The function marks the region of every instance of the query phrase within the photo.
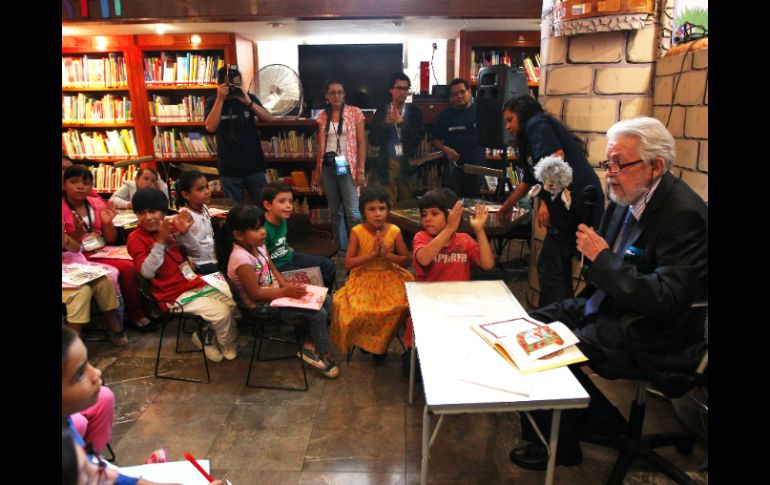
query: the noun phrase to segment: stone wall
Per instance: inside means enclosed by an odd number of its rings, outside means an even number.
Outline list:
[[[708,201],[708,49],[693,51],[687,51],[681,54],[661,58],[656,62],[653,108],[653,116],[665,124],[676,139],[676,157],[672,172],[675,176],[679,176],[706,201]]]

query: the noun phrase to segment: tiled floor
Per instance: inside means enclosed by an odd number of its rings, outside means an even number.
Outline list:
[[[238,360],[210,365],[212,383],[202,384],[162,380],[152,377],[159,333],[145,335],[129,332],[130,347],[118,350],[105,343],[87,343],[92,362],[99,367],[116,397],[116,412],[112,443],[119,465],[142,464],[153,450],[166,446],[173,461],[183,459],[183,452],[210,459],[215,476],[229,479],[234,485],[307,484],[418,484],[420,479],[422,403],[421,387],[414,408],[406,403],[407,381],[401,374],[400,347],[395,341],[385,362],[377,366],[369,356],[356,352],[350,364],[340,355],[341,376],[329,381],[314,369],[308,369],[310,389],[305,393],[246,388],[245,383],[252,339],[247,328],[240,328]],[[430,484],[540,484],[546,473],[523,470],[510,463],[506,454],[519,440],[518,416],[511,414],[447,416],[431,451]],[[617,455],[614,451],[594,445],[583,444],[584,460],[580,466],[556,468],[556,484],[603,484]],[[670,404],[655,398],[649,398],[646,432],[683,429]],[[686,458],[667,448],[662,453],[707,484],[707,473],[697,472],[707,460],[707,443],[699,439],[693,454]],[[606,381],[595,375],[594,379],[625,415],[635,392],[635,384],[625,381]],[[259,372],[253,379],[301,380],[296,360],[259,363],[271,372]],[[202,375],[203,368],[199,353],[163,360],[163,366],[182,368],[185,373]],[[625,483],[669,483],[666,479],[651,473],[638,461]],[[524,282],[511,281],[509,285],[523,302]],[[171,356],[172,347],[165,347],[164,354]]]

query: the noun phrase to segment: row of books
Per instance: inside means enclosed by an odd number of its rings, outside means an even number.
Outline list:
[[[224,65],[225,61],[222,55],[203,55],[190,52],[185,53],[161,52],[159,57],[150,56],[144,58],[145,74],[145,82],[150,83],[179,83],[202,84],[216,84],[216,71]]]
[[[290,176],[282,175],[278,169],[272,168],[268,168],[266,171],[266,178],[268,182],[282,182],[287,184],[294,188],[307,190],[310,189],[310,182],[312,179],[312,175],[309,179],[305,171],[292,171]]]
[[[528,78],[528,82],[535,82],[539,83],[540,73],[540,58],[539,54],[536,54],[534,60],[527,56],[523,61],[523,66]]]
[[[298,133],[292,130],[287,132],[281,133],[266,140],[262,140],[262,147],[266,156],[270,158],[280,158],[315,157],[317,152],[316,139],[315,134]]]
[[[519,66],[525,69],[529,82],[539,82],[539,75],[540,59],[539,54],[535,54],[534,59],[521,54],[512,59],[507,50],[471,50],[470,75],[472,81],[478,81],[478,73],[481,68],[501,64],[512,66]]]
[[[201,96],[189,95],[182,98],[180,103],[176,104],[172,104],[171,100],[168,96],[152,95],[152,100],[148,102],[151,121],[158,122],[204,122],[204,109],[205,97]]]
[[[120,123],[132,121],[131,102],[127,96],[117,96],[110,94],[106,94],[100,98],[87,96],[81,92],[76,95],[62,95],[62,123]]]
[[[70,129],[62,133],[62,147],[67,155],[74,158],[109,156],[119,157],[136,156],[138,152],[133,129],[109,130],[102,132],[94,131],[90,132],[76,129]]]
[[[126,168],[118,168],[111,164],[99,164],[98,166],[89,168],[93,175],[94,181],[94,189],[99,192],[113,192],[122,186],[123,182],[127,180],[134,180],[137,170],[136,165],[131,165]]]
[[[175,129],[165,130],[155,127],[156,134],[153,139],[153,146],[156,157],[163,158],[187,158],[210,157],[216,156],[216,143],[214,135],[204,134],[197,132],[179,132]]]
[[[92,55],[74,56],[62,56],[62,87],[92,87],[96,88],[117,87],[127,87],[128,84],[124,57],[115,53],[110,53],[105,57],[96,57]]]
[[[308,199],[306,198],[299,198],[294,200],[293,209],[293,213],[302,214],[309,214],[311,209],[310,210]]]
[[[321,208],[314,208],[309,210],[310,219],[312,224],[331,224],[331,216],[330,211],[328,207],[323,207]]]

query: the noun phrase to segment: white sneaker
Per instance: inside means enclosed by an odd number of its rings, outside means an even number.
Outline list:
[[[222,356],[228,360],[235,360],[238,354],[237,351],[237,346],[235,342],[231,343],[233,344],[223,346],[222,352]]]
[[[204,338],[206,342],[206,346],[202,346],[199,338],[197,332],[194,332],[191,339],[194,346],[199,349],[203,347],[206,357],[213,362],[220,362],[223,360],[223,356],[213,340],[213,334],[209,331],[204,331]]]

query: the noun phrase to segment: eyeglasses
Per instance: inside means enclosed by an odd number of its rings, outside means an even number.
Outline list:
[[[605,160],[599,163],[599,167],[603,170],[612,173],[618,173],[623,170],[623,169],[643,162],[643,158],[638,160],[622,164],[614,160]]]
[[[408,92],[410,88],[407,86],[393,86],[392,89],[393,89],[406,92],[407,90]]]
[[[345,94],[346,93],[342,90],[337,90],[339,91],[329,91],[328,90],[327,95],[336,96],[341,96]]]
[[[456,97],[463,96],[469,91],[465,89],[463,89],[458,91],[450,93],[450,97]]]

